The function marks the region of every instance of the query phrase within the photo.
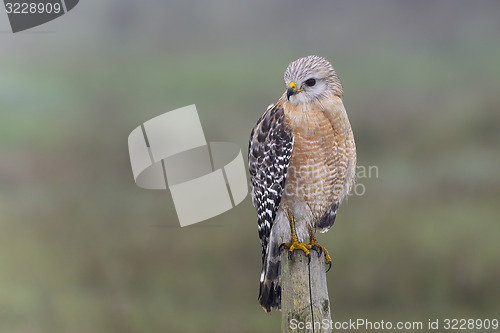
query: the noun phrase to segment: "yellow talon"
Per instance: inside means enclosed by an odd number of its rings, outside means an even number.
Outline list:
[[[304,255],[309,256],[311,247],[311,245],[298,242],[295,238],[291,243],[285,243],[284,246],[288,249],[290,254],[292,254],[294,250],[301,250],[306,254]]]
[[[315,237],[311,226],[308,226],[308,228],[310,239],[310,243],[306,244],[299,242],[296,232],[294,220],[293,215],[289,211],[288,215],[288,219],[290,224],[291,238],[291,242],[287,243],[281,245],[288,249],[290,259],[294,250],[302,250],[309,259],[310,261],[310,253],[311,249],[315,249],[320,256],[324,251],[326,264],[329,265],[327,272],[330,270],[332,261],[330,256],[327,250],[318,243]]]
[[[323,251],[325,255],[325,263],[330,266],[329,267],[327,271],[329,271],[331,267],[332,261],[332,260],[328,252],[324,247],[319,244],[314,236],[313,229],[309,226],[308,226],[310,238],[310,248],[316,249],[318,251],[319,256]]]
[[[291,235],[291,242],[282,244],[283,246],[289,250],[289,255],[290,259],[294,250],[302,250],[309,259],[310,257],[310,253],[311,245],[309,244],[305,244],[298,241],[298,238],[296,233],[294,220],[293,215],[293,214],[289,212],[288,217],[290,225]]]
[[[331,258],[327,250],[322,246],[314,239],[315,240],[311,241],[311,247],[313,247],[317,249],[320,254],[323,252],[324,252],[326,261],[326,264],[328,264],[331,262]]]

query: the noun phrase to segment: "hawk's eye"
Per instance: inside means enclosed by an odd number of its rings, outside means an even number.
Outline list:
[[[316,80],[312,78],[307,80],[306,79],[305,83],[307,86],[311,86],[310,87],[315,85],[316,81]]]

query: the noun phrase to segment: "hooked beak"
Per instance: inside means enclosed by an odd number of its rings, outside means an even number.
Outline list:
[[[304,90],[297,89],[296,85],[293,81],[288,85],[287,92],[287,98],[289,101],[290,97],[290,96],[294,95]]]

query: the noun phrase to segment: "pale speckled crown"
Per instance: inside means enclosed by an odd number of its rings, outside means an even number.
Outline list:
[[[327,88],[332,90],[335,95],[342,97],[343,95],[343,88],[338,76],[330,62],[324,58],[316,55],[311,55],[306,57],[297,59],[289,64],[284,74],[284,80],[286,85],[293,81],[297,83],[304,81],[310,78],[323,79],[327,84]]]

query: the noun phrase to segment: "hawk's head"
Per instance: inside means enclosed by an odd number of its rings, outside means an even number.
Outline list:
[[[342,86],[338,77],[333,67],[325,58],[313,55],[296,60],[289,65],[285,72],[284,77],[285,83],[287,87],[287,97],[290,102],[296,104],[313,102],[315,100],[335,95],[342,97],[343,93]]]

